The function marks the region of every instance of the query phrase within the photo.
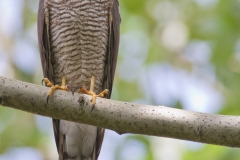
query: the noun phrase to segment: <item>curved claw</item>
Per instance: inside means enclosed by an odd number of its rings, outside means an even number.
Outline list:
[[[92,104],[92,108],[90,112],[90,114],[93,110],[95,106],[95,104]]]
[[[70,85],[66,85],[67,89],[70,90],[71,90],[71,86]]]
[[[48,94],[46,101],[48,105],[49,96]]]
[[[44,79],[42,79],[41,83],[43,86]]]
[[[74,92],[78,89],[82,88],[82,86],[79,86],[77,87],[72,91],[72,95],[74,95]]]

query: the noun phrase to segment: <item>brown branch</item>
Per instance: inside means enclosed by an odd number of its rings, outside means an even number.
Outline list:
[[[233,147],[240,147],[240,116],[230,116],[202,113],[189,111],[160,106],[154,106],[131,103],[105,99],[101,98],[97,98],[97,102],[94,110],[90,113],[92,105],[89,101],[90,97],[88,96],[77,93],[73,96],[71,92],[59,91],[54,92],[54,95],[49,98],[49,105],[46,104],[46,99],[49,88],[45,87],[2,77],[0,77],[0,105],[9,107],[45,116],[93,125],[102,127],[113,130],[119,133],[132,133],[150,135],[180,139]]]

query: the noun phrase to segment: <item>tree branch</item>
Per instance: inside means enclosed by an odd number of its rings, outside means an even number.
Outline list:
[[[49,88],[42,86],[28,83],[6,78],[0,76],[0,105],[9,107],[33,113],[58,119],[63,119],[97,126],[113,130],[119,133],[130,133],[141,134],[173,138],[220,145],[235,147],[240,147],[240,116],[230,116],[201,113],[177,109],[161,106],[156,106],[144,105],[98,98],[94,109],[90,114],[91,108],[90,96],[77,93],[73,95],[69,92],[57,90],[49,99],[49,104],[46,103],[46,99]]]

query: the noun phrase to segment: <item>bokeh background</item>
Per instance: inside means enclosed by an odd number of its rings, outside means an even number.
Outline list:
[[[236,115],[240,114],[240,13],[240,0],[153,0],[119,0],[120,4],[122,21],[121,26],[121,41],[116,74],[114,84],[112,99],[131,102],[156,105],[161,105],[195,111],[220,114]],[[37,42],[37,27],[36,27],[38,0],[0,0],[0,75],[41,85],[42,74]],[[119,135],[112,131],[107,130],[99,160],[218,160],[240,160],[240,154],[239,149],[197,143],[173,139],[139,135]],[[53,135],[51,119],[8,108],[0,107],[0,160],[53,160],[58,158]]]

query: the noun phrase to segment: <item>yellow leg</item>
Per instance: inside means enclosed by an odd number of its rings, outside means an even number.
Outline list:
[[[95,76],[92,76],[91,81],[90,87],[90,91],[93,92],[95,83]]]
[[[61,86],[57,85],[53,85],[48,78],[44,78],[42,81],[42,83],[45,82],[46,86],[51,87],[49,93],[48,91],[47,102],[48,103],[49,96],[51,96],[54,92],[54,91],[58,89],[62,90],[66,90],[66,91],[70,90],[70,86],[66,85],[66,79],[63,75],[62,80],[62,85]]]
[[[108,94],[109,90],[108,92],[108,89],[106,89],[99,94],[97,96],[95,92],[94,93],[95,78],[93,75],[91,79],[90,90],[88,90],[84,87],[80,87],[79,90],[81,93],[87,94],[92,96],[91,100],[90,101],[92,102],[93,106],[94,108],[94,106],[96,103],[96,97],[104,97],[104,95]],[[91,109],[93,110],[93,108]]]

